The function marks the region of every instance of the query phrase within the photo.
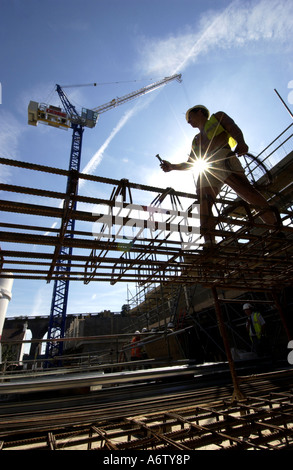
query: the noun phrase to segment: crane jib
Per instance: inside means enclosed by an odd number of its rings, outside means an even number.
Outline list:
[[[61,86],[57,84],[56,89],[63,106],[63,109],[52,105],[44,104],[31,101],[28,108],[28,124],[36,126],[40,122],[56,128],[68,129],[74,125],[91,128],[95,127],[98,117],[98,115],[138,97],[148,93],[174,80],[181,82],[181,74],[176,74],[153,83],[123,96],[114,99],[96,108],[91,109],[83,108],[80,114],[75,107],[70,101]]]

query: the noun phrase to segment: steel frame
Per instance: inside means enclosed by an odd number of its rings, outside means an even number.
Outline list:
[[[0,202],[1,211],[33,215],[42,219],[56,217],[60,222],[60,230],[44,225],[1,223],[0,241],[6,245],[2,252],[4,263],[0,276],[26,279],[80,281],[87,283],[91,281],[122,282],[137,282],[141,285],[152,283],[200,284],[209,287],[231,288],[249,290],[267,290],[291,285],[293,280],[292,252],[293,248],[293,213],[290,207],[283,207],[282,215],[286,239],[279,239],[269,226],[260,223],[258,217],[261,210],[251,213],[249,219],[243,214],[214,215],[216,225],[215,234],[219,241],[214,250],[205,252],[200,245],[193,250],[182,250],[182,234],[186,227],[186,220],[175,216],[177,209],[179,214],[184,200],[186,213],[190,213],[190,207],[198,202],[195,195],[130,183],[126,180],[118,181],[75,172],[73,181],[76,186],[79,180],[86,179],[96,183],[114,185],[114,194],[122,195],[120,223],[123,228],[132,222],[128,209],[132,203],[133,192],[137,192],[141,201],[143,191],[145,200],[153,193],[159,194],[150,204],[142,207],[142,212],[150,207],[155,208],[160,204],[170,211],[166,216],[164,222],[165,229],[161,231],[159,222],[155,222],[155,232],[147,233],[148,221],[142,220],[146,234],[139,239],[125,240],[121,231],[118,236],[107,233],[96,240],[93,234],[93,225],[99,217],[109,215],[115,225],[114,198],[104,199],[77,195],[69,183],[66,192],[55,191],[1,184],[0,188],[6,196]],[[70,180],[71,172],[63,170],[1,158],[0,163],[64,176]],[[10,193],[31,195],[31,199],[37,198],[35,204],[9,200]],[[64,208],[39,204],[42,196],[65,201]],[[80,210],[82,204],[104,206],[105,213],[95,214],[88,210]],[[219,201],[229,213],[229,206],[234,212],[235,200],[220,197]],[[86,225],[86,229],[77,229],[67,225],[71,220]],[[63,263],[70,263],[71,270],[59,271]],[[32,244],[40,248],[36,253],[29,250]],[[127,191],[132,198],[127,201],[125,195]],[[60,246],[68,251],[59,253]],[[12,243],[13,249],[5,248]],[[175,232],[177,240],[171,238]]]
[[[234,392],[239,399],[241,394],[222,317],[218,289],[232,289],[246,291],[279,291],[293,284],[293,265],[292,152],[272,169],[274,179],[264,186],[261,177],[259,189],[280,210],[285,238],[279,238],[275,228],[259,222],[262,208],[250,208],[236,197],[226,186],[217,199],[216,211],[213,215],[217,245],[209,250],[202,249],[200,232],[192,224],[198,201],[195,195],[176,191],[171,188],[164,189],[132,183],[125,179],[117,180],[83,174],[77,169],[67,171],[47,166],[0,158],[1,164],[44,173],[66,177],[67,181],[65,192],[1,184],[4,196],[0,203],[0,208],[3,212],[14,213],[59,220],[59,229],[32,223],[1,223],[0,240],[14,248],[2,250],[1,277],[53,281],[63,287],[60,296],[64,305],[64,290],[70,281],[104,281],[113,284],[120,282],[135,283],[141,286],[157,284],[164,288],[171,285],[200,285],[211,289],[217,316],[234,385]],[[78,195],[77,188],[81,180],[86,180],[96,185],[96,195],[103,184],[114,186],[110,197],[106,199]],[[10,194],[29,195],[34,204],[10,199]],[[40,204],[41,197],[49,197],[62,203],[60,209],[53,204]],[[124,228],[133,227],[138,224],[139,228],[132,237],[124,234]],[[96,235],[94,227],[97,221],[102,226]],[[29,251],[32,244],[39,248],[37,252]],[[145,201],[144,205],[132,204],[136,200]],[[133,218],[133,211],[139,211],[139,217]],[[95,213],[94,205],[99,206],[99,211]],[[64,314],[61,312],[61,320],[64,324]],[[80,209],[85,203],[87,210]],[[62,270],[64,265],[69,269]],[[52,341],[52,349],[56,342]]]
[[[195,195],[177,192],[170,188],[165,189],[139,185],[124,179],[120,181],[82,174],[77,169],[69,171],[1,158],[0,163],[34,171],[65,176],[67,180],[65,192],[1,184],[0,188],[7,193],[0,203],[0,208],[5,212],[32,215],[41,218],[59,218],[59,229],[30,223],[23,224],[1,223],[0,241],[12,245],[13,249],[2,249],[3,261],[0,277],[55,281],[52,308],[56,312],[59,296],[62,309],[70,280],[87,282],[96,281],[137,283],[142,286],[156,283],[163,287],[175,284],[183,286],[198,284],[211,289],[220,330],[228,360],[236,398],[243,398],[241,392],[222,316],[218,288],[248,291],[277,291],[293,284],[293,226],[292,195],[292,180],[285,186],[281,184],[282,198],[272,192],[271,200],[278,202],[281,209],[283,228],[286,238],[279,239],[273,227],[259,222],[260,208],[252,212],[229,194],[220,195],[218,213],[213,215],[217,244],[214,248],[207,251],[199,244],[200,236],[190,224],[197,201]],[[78,195],[77,188],[81,179],[86,179],[98,185],[109,184],[114,187],[108,200]],[[49,329],[51,341],[47,348],[49,358],[54,354],[61,357],[60,346],[54,339],[61,337],[66,313],[57,311],[58,315],[52,315]],[[139,209],[140,230],[130,239],[124,236],[124,226],[133,225],[132,211]],[[60,208],[51,205],[40,204],[40,198],[47,196],[63,203]],[[10,199],[11,193],[30,196],[35,202],[26,203]],[[95,233],[94,225],[97,220],[103,223],[97,237]],[[144,206],[133,204],[133,200],[147,201]],[[149,203],[147,198],[155,193],[156,197]],[[80,210],[84,203],[92,210]],[[38,246],[38,251],[29,251],[32,245]],[[95,214],[94,204],[101,210]],[[164,218],[161,223],[155,216]],[[135,199],[133,192],[139,192]]]

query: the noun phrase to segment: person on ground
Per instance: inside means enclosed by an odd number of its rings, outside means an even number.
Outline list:
[[[265,331],[266,325],[265,321],[262,316],[259,312],[254,311],[252,305],[246,302],[243,306],[243,311],[247,317],[246,328],[248,332],[252,345],[252,351],[258,356],[262,356],[265,352]]]

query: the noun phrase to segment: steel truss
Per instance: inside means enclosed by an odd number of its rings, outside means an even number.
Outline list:
[[[204,251],[200,241],[200,236],[193,227],[194,208],[198,202],[193,194],[180,193],[173,190],[140,185],[124,180],[120,181],[74,172],[74,178],[69,171],[1,158],[0,163],[33,171],[61,175],[71,181],[64,192],[1,184],[3,197],[0,203],[2,212],[32,215],[37,221],[59,219],[59,228],[54,228],[48,224],[34,225],[29,217],[29,224],[1,223],[0,239],[3,248],[2,253],[4,261],[1,277],[10,277],[24,279],[79,281],[86,283],[93,281],[120,282],[137,282],[141,285],[153,283],[199,284],[209,287],[234,288],[248,290],[266,290],[291,285],[293,278],[292,256],[293,244],[292,203],[283,204],[278,194],[271,198],[281,209],[285,238],[280,239],[270,226],[265,225],[258,220],[262,209],[247,213],[239,201],[221,196],[217,202],[222,205],[221,213],[214,215],[216,226],[215,232],[218,242],[214,250]],[[99,194],[100,184],[114,186],[111,197],[104,199],[79,195],[74,189],[82,178],[95,183]],[[40,204],[41,197],[49,197],[53,200],[64,201],[63,208],[52,204]],[[30,195],[30,203],[11,200],[10,194]],[[125,235],[124,230],[136,228],[138,219],[140,225],[134,236]],[[283,198],[290,200],[289,195],[293,192],[290,184],[283,191]],[[61,271],[62,264],[70,262],[71,270]],[[146,201],[145,205],[132,204],[135,198]],[[98,221],[99,228],[97,235],[94,228]],[[38,250],[31,251],[31,245],[38,246]],[[84,203],[88,210],[80,209]],[[94,207],[98,207],[99,211],[95,213]],[[71,219],[75,225],[68,225]],[[158,194],[153,200],[153,193]],[[60,253],[60,246],[65,248]]]
[[[220,239],[214,251],[204,252],[201,245],[192,250],[183,250],[182,245],[182,223],[186,229],[186,219],[172,223],[180,212],[175,213],[176,206],[170,217],[165,218],[164,229],[160,229],[159,222],[155,222],[155,231],[138,239],[125,239],[122,233],[112,235],[108,233],[98,239],[92,235],[92,225],[99,219],[110,216],[114,227],[118,217],[114,215],[115,201],[75,195],[69,184],[65,193],[1,184],[1,189],[4,191],[35,196],[48,196],[71,203],[70,211],[59,208],[6,200],[1,201],[1,210],[44,217],[55,217],[59,219],[61,229],[55,229],[48,226],[17,225],[20,231],[14,232],[15,224],[3,223],[0,238],[2,242],[24,245],[27,249],[2,251],[5,262],[1,275],[6,278],[12,269],[14,278],[53,280],[57,279],[91,281],[124,282],[138,282],[142,284],[149,282],[199,283],[208,286],[231,287],[249,289],[265,289],[282,284],[287,285],[292,282],[292,246],[293,242],[292,213],[290,208],[283,211],[284,231],[287,235],[286,239],[280,239],[269,232],[273,227],[266,226],[258,221],[259,212],[250,215],[249,219],[240,215],[215,216],[217,224],[229,224],[234,230],[216,228],[215,235]],[[185,194],[163,189],[138,185],[122,180],[123,186],[129,190],[157,192],[161,201],[166,202],[167,195],[178,203],[183,199],[188,201],[187,212],[192,204],[197,203],[193,194]],[[1,158],[0,163],[67,176],[69,172],[52,168],[12,161]],[[120,228],[132,223],[130,202],[122,200],[120,207],[126,214],[119,217]],[[99,214],[74,208],[76,203],[96,204],[104,206],[108,211]],[[85,178],[92,181],[114,185],[121,189],[121,182],[77,173],[76,180]],[[71,218],[76,222],[86,222],[87,230],[77,231],[69,227],[70,238],[64,229]],[[52,247],[54,251],[38,252],[29,252],[29,245],[36,245],[43,248]],[[75,248],[83,250],[83,254],[59,253],[60,246],[70,249]],[[60,273],[60,265],[64,260],[71,261],[71,272]],[[235,201],[222,199],[218,201],[227,208],[235,205]],[[148,225],[145,219],[142,223],[146,232]],[[171,239],[175,232],[178,236],[177,240]],[[39,235],[41,230],[48,234]],[[166,208],[171,212],[167,203]]]

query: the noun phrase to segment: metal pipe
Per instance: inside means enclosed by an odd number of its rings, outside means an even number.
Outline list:
[[[79,373],[62,376],[55,375],[51,372],[49,376],[44,375],[37,377],[28,379],[24,378],[13,381],[11,377],[9,382],[0,383],[0,395],[5,394],[26,393],[49,390],[60,390],[83,387],[100,386],[112,384],[132,383],[143,380],[145,381],[165,378],[169,377],[188,376],[197,373],[201,374],[196,366],[190,366],[186,365],[184,366],[155,368],[131,371],[115,372],[104,374],[103,372]]]
[[[293,115],[291,111],[280,95],[276,89],[274,89],[274,90],[285,107],[289,113],[292,118],[293,118]]]
[[[240,389],[238,378],[236,372],[235,365],[232,356],[229,343],[227,334],[222,314],[220,305],[216,288],[212,287],[211,289],[213,294],[214,302],[220,333],[222,337],[229,365],[232,380],[234,387],[233,397],[237,400],[244,399],[244,395]]]
[[[283,310],[278,298],[278,297],[275,291],[273,289],[272,294],[273,298],[276,306],[278,310],[282,324],[286,333],[289,342],[292,338],[292,335],[288,326]]]

